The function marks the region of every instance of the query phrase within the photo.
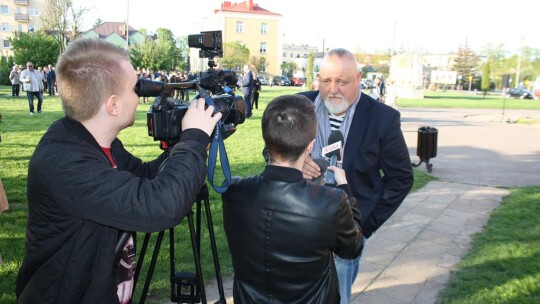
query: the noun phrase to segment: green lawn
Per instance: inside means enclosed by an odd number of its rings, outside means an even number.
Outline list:
[[[42,115],[29,115],[26,97],[11,98],[10,87],[0,87],[0,109],[3,119],[0,125],[2,140],[0,144],[0,175],[10,202],[10,210],[0,216],[0,255],[3,261],[0,265],[0,303],[15,303],[14,289],[15,279],[23,254],[27,210],[26,197],[26,178],[28,162],[38,141],[52,121],[62,116],[61,106],[58,98],[45,98]],[[266,87],[262,90],[258,110],[231,136],[225,142],[231,169],[233,175],[244,176],[260,173],[265,165],[262,156],[263,141],[261,137],[260,122],[264,108],[268,102],[279,95],[296,93],[302,89],[295,87]],[[137,121],[133,127],[123,131],[119,136],[130,151],[144,160],[152,159],[161,153],[157,142],[147,135],[146,116],[149,104],[140,104],[137,113]],[[427,99],[419,100],[399,99],[399,107],[428,107],[432,106],[449,107],[454,103],[460,102],[487,108],[491,107],[499,108],[503,98],[494,97],[489,106],[481,97],[469,98],[459,98],[464,94],[426,92]],[[169,238],[166,232],[149,293],[148,302],[162,302],[169,297]],[[223,228],[219,195],[210,190],[210,201],[213,221],[222,272],[226,277],[232,273],[231,260]],[[193,271],[193,259],[186,222],[182,224],[176,229],[175,247],[177,266],[176,271]],[[204,275],[206,280],[214,275],[212,258],[206,230],[203,228],[201,255]],[[507,103],[509,109],[527,108],[532,105],[540,107],[540,102],[527,100],[513,100]],[[419,188],[432,179],[431,175],[415,169],[415,183],[413,191]],[[147,266],[154,247],[152,243],[144,262]],[[139,247],[142,242],[143,235],[139,234]],[[142,290],[142,283],[138,283],[137,291]],[[533,283],[539,284],[538,276]],[[540,233],[536,232],[536,240]]]
[[[489,221],[483,232],[474,236],[472,249],[469,253],[460,263],[459,268],[451,277],[448,286],[441,294],[441,303],[448,304],[475,304],[479,303],[532,304],[540,303],[540,186],[512,190],[510,195],[504,198],[500,206],[493,212]]]
[[[425,99],[414,99],[398,98],[397,103],[399,108],[474,108],[497,109],[502,109],[503,107],[507,109],[523,109],[540,110],[540,101],[536,100],[524,100],[512,98],[508,98],[498,95],[489,94],[484,97],[481,93],[474,94],[474,92],[463,91],[461,92],[452,91],[442,92],[435,92],[425,91]]]

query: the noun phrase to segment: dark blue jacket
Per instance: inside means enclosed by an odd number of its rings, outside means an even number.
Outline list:
[[[374,232],[396,211],[411,189],[414,181],[410,157],[408,150],[401,128],[400,113],[396,110],[382,103],[376,101],[367,95],[362,93],[351,124],[345,145],[343,166],[354,197],[358,200],[358,206],[362,215],[362,229],[364,236],[369,237]],[[314,101],[319,91],[299,92]]]

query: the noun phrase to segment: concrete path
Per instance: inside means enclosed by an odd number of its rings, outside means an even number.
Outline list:
[[[432,175],[438,178],[420,190],[409,195],[394,215],[369,239],[361,260],[360,273],[353,287],[352,303],[396,304],[413,303],[432,304],[436,302],[437,295],[447,282],[451,272],[463,256],[468,252],[472,235],[482,230],[489,218],[490,213],[508,192],[504,187],[540,185],[540,125],[511,124],[506,121],[526,117],[540,120],[540,111],[509,111],[491,110],[439,109],[402,109],[402,127],[410,152],[412,162],[419,163],[416,153],[418,127],[429,126],[438,128],[438,147],[437,156],[429,161],[433,164]],[[208,303],[213,303],[219,298],[215,283],[207,287]],[[223,282],[228,303],[232,303],[232,283],[230,279]],[[418,169],[427,170],[423,163]]]

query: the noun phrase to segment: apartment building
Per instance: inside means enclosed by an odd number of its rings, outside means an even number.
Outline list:
[[[280,75],[280,68],[283,50],[282,45],[282,32],[280,27],[281,15],[263,8],[251,0],[247,0],[239,3],[233,3],[229,1],[224,1],[219,9],[215,9],[213,13],[210,14],[205,23],[204,30],[222,30],[222,37],[223,43],[234,42],[238,42],[246,47],[250,50],[250,56],[263,57],[266,64],[256,68],[263,74]],[[192,67],[197,67],[201,70],[207,68],[192,64]]]
[[[13,55],[9,39],[16,32],[30,32],[39,30],[41,25],[41,15],[44,11],[47,4],[47,0],[0,0],[0,55],[5,56]]]
[[[318,47],[314,46],[310,46],[306,44],[297,45],[293,44],[283,44],[283,52],[282,63],[291,62],[295,62],[298,68],[298,71],[292,71],[292,74],[297,77],[305,77],[305,73],[309,56],[312,52],[316,58],[322,58],[322,53],[318,52]]]

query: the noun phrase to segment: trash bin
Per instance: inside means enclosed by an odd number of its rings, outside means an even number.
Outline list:
[[[417,155],[420,159],[420,163],[416,164],[411,164],[415,167],[419,166],[423,162],[425,161],[428,172],[432,172],[432,164],[429,164],[429,159],[437,156],[437,144],[438,130],[435,128],[427,126],[423,126],[418,129],[417,150]]]

